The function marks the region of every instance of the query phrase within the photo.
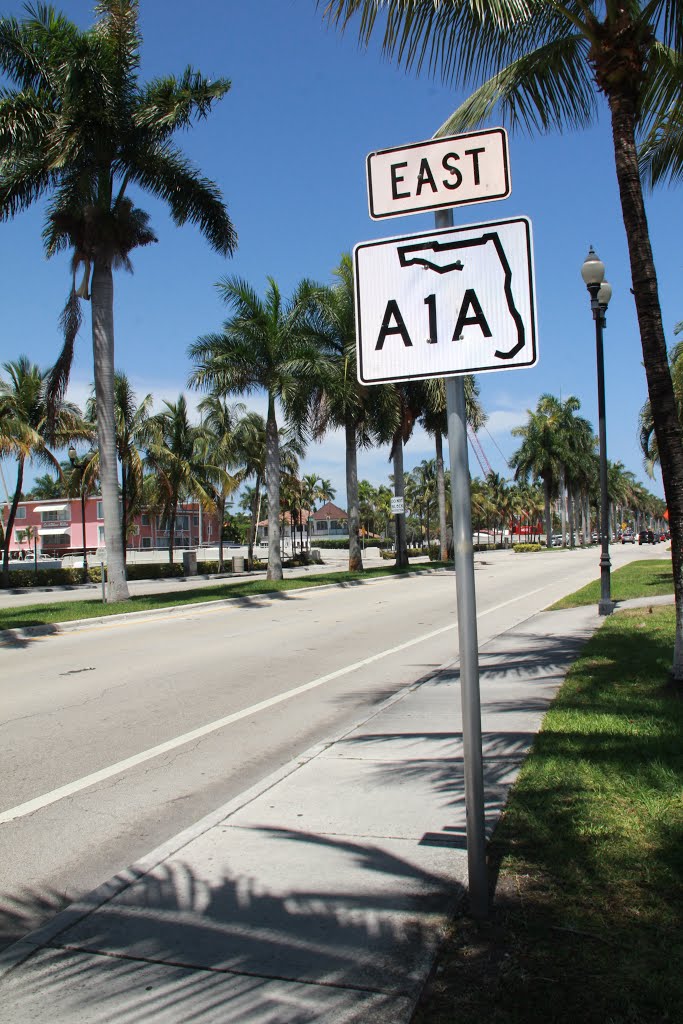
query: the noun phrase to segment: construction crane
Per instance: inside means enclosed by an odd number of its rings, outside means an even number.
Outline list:
[[[476,433],[468,423],[467,428],[468,437],[476,458],[485,478],[492,472],[492,468],[481,445]]]

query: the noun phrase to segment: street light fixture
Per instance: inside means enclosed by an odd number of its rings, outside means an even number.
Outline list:
[[[85,505],[85,494],[83,484],[84,471],[88,464],[88,459],[78,459],[76,450],[73,445],[68,448],[69,459],[73,467],[79,470],[80,492],[82,520],[82,539],[83,555],[84,577],[84,583],[88,583],[88,570],[86,540]]]
[[[596,336],[599,430],[599,448],[601,511],[601,555],[600,559],[601,581],[601,595],[598,606],[599,615],[610,615],[614,609],[614,603],[611,599],[611,591],[609,543],[609,504],[607,470],[604,371],[603,332],[606,325],[605,313],[612,294],[612,288],[604,279],[605,267],[591,246],[581,269],[581,274],[589,292],[592,315],[595,322]]]

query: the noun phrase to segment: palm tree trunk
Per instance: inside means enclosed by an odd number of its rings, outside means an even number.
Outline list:
[[[280,464],[278,430],[275,412],[275,402],[273,396],[269,394],[266,430],[266,482],[268,498],[268,535],[269,547],[267,579],[277,581],[283,579],[282,561],[280,551],[280,524],[279,520],[280,504]]]
[[[114,345],[113,280],[111,258],[99,256],[95,259],[91,288],[92,335],[101,485],[107,565],[107,601],[121,601],[129,599],[123,551],[117,467],[114,404]]]
[[[169,564],[173,567],[174,555],[174,542],[175,526],[177,505],[174,503],[172,511],[169,517]]]
[[[437,492],[439,516],[439,534],[440,552],[439,556],[442,560],[446,558],[447,546],[447,524],[445,478],[443,452],[443,439],[441,434],[438,430],[435,435],[436,469]]]
[[[252,568],[254,557],[254,545],[258,527],[260,500],[261,480],[259,475],[257,474],[255,481],[251,515],[250,530],[248,542],[248,557],[249,567]]]
[[[24,466],[24,458],[20,457],[18,461],[17,482],[10,509],[4,538],[3,549],[2,584],[2,588],[8,588],[10,584],[9,555],[9,549],[17,510],[23,484]]]
[[[396,537],[396,568],[406,568],[409,564],[406,537],[405,513],[395,515]],[[393,460],[394,466],[394,496],[404,498],[403,442],[399,436],[395,444]]]
[[[355,424],[348,418],[345,424],[346,458],[346,476],[349,546],[349,554],[348,571],[353,572],[363,571],[362,553],[359,534],[360,522],[360,516],[358,484],[356,435]]]
[[[562,547],[566,546],[567,525],[566,502],[565,475],[564,468],[563,466],[560,471],[560,479],[559,483],[560,497],[561,526],[562,542]]]
[[[552,548],[552,520],[550,494],[550,482],[548,478],[543,478],[544,504],[546,539],[546,548]]]
[[[219,572],[223,572],[224,562],[224,552],[223,527],[225,516],[226,497],[222,495],[218,503],[219,523],[218,521],[219,541],[219,562],[218,566]]]
[[[649,396],[660,459],[662,478],[669,514],[673,574],[676,610],[676,633],[672,673],[673,678],[680,686],[683,681],[683,436],[677,413],[662,322],[658,288],[639,174],[635,141],[636,103],[630,95],[613,94],[608,96],[611,114],[616,169],[624,224],[628,243],[633,292],[638,320]]]
[[[127,476],[126,467],[122,461],[121,468],[121,527],[122,545],[124,565],[126,564],[127,552],[126,554],[127,544],[127,522],[128,518],[127,499],[127,493],[128,489],[127,482]],[[82,477],[81,479],[81,487],[83,484]]]

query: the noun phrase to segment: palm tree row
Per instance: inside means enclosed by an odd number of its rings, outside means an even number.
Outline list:
[[[521,439],[521,444],[509,459],[517,482],[541,484],[543,491],[545,533],[549,543],[552,535],[551,502],[558,502],[560,509],[560,525],[563,545],[568,537],[572,547],[576,533],[590,539],[599,508],[599,468],[598,443],[591,424],[577,413],[580,407],[579,399],[572,395],[563,400],[545,393],[539,399],[535,410],[527,410],[527,423],[512,430],[513,434]],[[608,465],[608,492],[613,513],[611,532],[615,537],[627,509],[637,524],[642,516],[662,515],[666,504],[650,494],[620,462]],[[600,524],[600,529],[610,529],[610,524]]]
[[[319,441],[332,429],[344,431],[350,572],[362,569],[360,497],[357,464],[358,451],[376,445],[387,445],[394,468],[394,494],[403,496],[403,449],[419,422],[435,437],[436,459],[435,479],[436,499],[440,512],[439,536],[445,550],[446,518],[442,441],[447,429],[445,388],[443,380],[369,387],[359,383],[356,370],[355,311],[352,262],[349,254],[343,254],[330,286],[303,280],[289,299],[284,299],[276,283],[270,278],[263,298],[246,282],[236,277],[223,279],[216,285],[230,312],[220,331],[202,336],[188,348],[194,367],[189,379],[191,386],[219,396],[245,396],[264,390],[267,397],[266,458],[257,482],[265,481],[269,509],[281,508],[280,492],[283,469],[280,451],[280,418],[292,440],[303,448],[309,440]],[[282,579],[280,528],[276,515],[269,516],[268,579]],[[468,419],[475,430],[485,421],[475,381],[469,376],[466,380]],[[408,562],[403,517],[397,517],[397,566]],[[292,509],[305,506],[302,500],[287,499]]]
[[[173,561],[176,513],[180,502],[196,498],[205,511],[215,513],[220,524],[224,522],[228,500],[241,485],[253,480],[248,496],[251,521],[248,557],[253,561],[253,547],[261,505],[261,490],[265,474],[268,427],[263,417],[239,403],[231,405],[215,394],[206,395],[199,404],[200,423],[191,423],[186,397],[181,394],[175,402],[164,401],[160,412],[152,414],[153,396],[148,393],[139,403],[129,380],[122,372],[115,373],[115,428],[122,530],[121,543],[125,553],[134,517],[144,509],[158,513],[169,536],[169,561]],[[25,466],[29,462],[53,469],[37,478],[29,495],[36,499],[101,493],[101,461],[97,443],[96,401],[94,395],[87,401],[85,417],[74,404],[61,402],[51,427],[48,412],[47,379],[49,374],[23,357],[2,367],[6,377],[0,377],[0,452],[17,460],[17,474],[3,541],[4,581],[8,585],[9,545],[23,488]],[[317,503],[331,500],[336,494],[329,481],[312,474],[299,480],[299,461],[305,450],[301,439],[286,427],[279,431],[280,470],[289,487],[299,498],[289,505],[312,512]],[[75,467],[69,462],[58,462],[57,451],[72,443],[85,443],[90,447]],[[223,531],[219,531],[219,567],[223,566]]]

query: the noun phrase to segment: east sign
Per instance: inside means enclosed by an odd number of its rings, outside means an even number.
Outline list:
[[[371,218],[378,219],[506,198],[511,191],[507,136],[503,128],[426,141],[370,153],[366,160],[369,210]]]
[[[375,384],[534,366],[537,360],[537,344],[531,223],[522,217],[361,243],[354,248],[358,376],[360,383]]]

